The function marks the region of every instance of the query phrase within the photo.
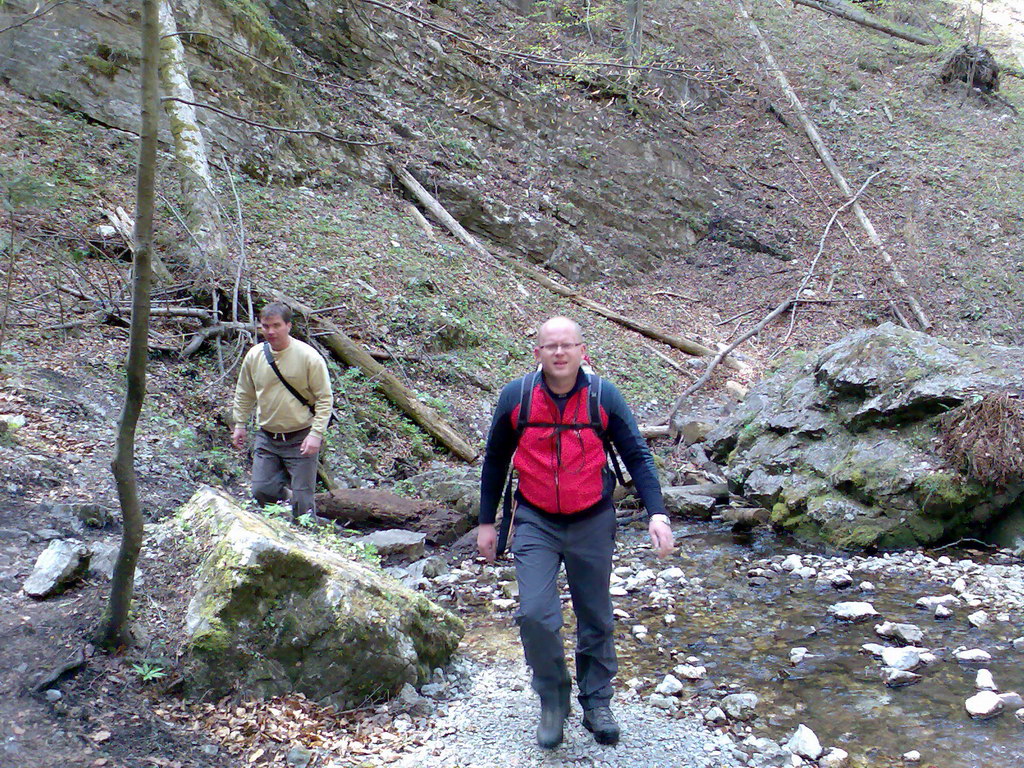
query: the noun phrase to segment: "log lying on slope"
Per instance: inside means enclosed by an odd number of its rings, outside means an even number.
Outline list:
[[[812,8],[907,41],[922,45],[937,45],[941,42],[936,38],[925,35],[922,31],[888,22],[863,11],[836,0],[793,0],[794,4]]]
[[[406,413],[410,418],[459,459],[471,464],[479,454],[466,439],[433,409],[419,401],[414,393],[372,357],[364,348],[338,329],[333,323],[316,315],[313,310],[295,299],[284,295],[278,295],[278,299],[286,303],[306,320],[322,342],[346,365],[360,368],[381,392]]]
[[[393,164],[391,170],[406,189],[443,225],[472,251],[488,262],[501,264],[541,285],[556,294],[564,297],[585,308],[633,331],[694,356],[713,356],[716,351],[689,339],[642,324],[616,311],[582,295],[578,292],[511,258],[489,252],[405,169]],[[726,364],[739,370],[745,368],[741,364],[727,359]]]

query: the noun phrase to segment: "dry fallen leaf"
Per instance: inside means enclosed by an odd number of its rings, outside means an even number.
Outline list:
[[[94,742],[99,743],[105,742],[111,738],[111,733],[107,730],[101,730],[92,734],[90,737]]]

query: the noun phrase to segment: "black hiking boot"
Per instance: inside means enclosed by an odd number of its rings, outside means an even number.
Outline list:
[[[554,749],[563,741],[563,725],[568,712],[558,703],[545,704],[542,700],[541,714],[536,736],[538,745],[544,749]]]
[[[613,745],[618,743],[621,731],[609,707],[605,705],[584,711],[582,725],[593,734],[596,742],[600,744]]]

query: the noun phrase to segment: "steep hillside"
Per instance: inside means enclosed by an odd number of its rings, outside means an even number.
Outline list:
[[[786,314],[741,350],[750,372],[720,371],[689,406],[719,410],[727,377],[749,383],[786,352],[811,347],[899,315],[914,323],[905,295],[847,210],[822,243],[829,218],[846,202],[815,155],[733,0],[648,2],[642,68],[622,68],[623,3],[545,3],[527,20],[496,0],[423,0],[389,5],[373,0],[182,0],[174,4],[198,101],[216,108],[201,111],[238,278],[257,305],[275,290],[298,297],[383,358],[387,367],[480,446],[499,385],[532,366],[532,330],[546,315],[567,312],[584,322],[594,363],[620,385],[644,422],[657,422],[706,363],[646,339],[470,252],[436,223],[421,227],[391,167],[405,167],[492,251],[533,265],[625,315],[713,347],[735,338],[798,289],[819,254],[795,320]],[[130,266],[125,238],[108,228],[108,212],[133,208],[139,50],[135,2],[0,2],[0,199],[3,205],[4,329],[0,343],[0,533],[9,544],[0,552],[1,686],[24,693],[0,704],[0,717],[20,721],[20,765],[234,764],[230,754],[203,752],[193,733],[227,729],[209,705],[165,710],[129,664],[170,652],[163,642],[184,597],[171,566],[173,542],[147,546],[140,624],[159,630],[135,656],[94,659],[67,702],[48,702],[27,689],[30,672],[58,668],[81,645],[102,603],[106,582],[97,580],[59,602],[29,603],[19,589],[44,541],[60,536],[96,536],[77,517],[117,511],[108,463],[123,383]],[[753,0],[747,5],[855,190],[870,179],[860,200],[939,335],[1023,344],[1024,274],[1022,80],[1006,75],[996,97],[940,83],[938,73],[955,47],[980,38],[1005,65],[1024,65],[1024,14],[1016,0],[988,0],[982,10],[968,0],[895,0],[861,5],[930,31],[942,44],[920,47],[804,8]],[[203,481],[245,492],[246,458],[229,449],[225,413],[244,336],[180,357],[201,321],[159,314],[152,331],[149,394],[137,442],[140,483],[148,519],[164,518]],[[329,466],[341,482],[421,490],[405,481],[423,469],[457,464],[379,394],[360,371],[332,366],[342,422],[329,433]],[[175,159],[165,143],[161,157],[157,249],[174,276],[156,291],[157,307],[217,308],[230,318],[231,289],[214,292],[191,272]],[[289,719],[321,717],[308,702],[290,702]],[[669,471],[679,462],[669,444],[654,445]],[[372,712],[350,722],[352,738],[373,725]],[[116,537],[116,513],[103,535]],[[250,310],[244,289],[238,316]]]
[[[663,418],[674,393],[696,376],[697,362],[685,376],[667,367],[647,341],[469,253],[441,228],[418,228],[388,166],[406,165],[486,247],[556,270],[592,297],[634,317],[711,345],[727,341],[797,289],[817,252],[830,215],[844,203],[763,65],[754,37],[727,0],[652,4],[647,21],[645,69],[631,71],[592,62],[620,61],[621,11],[616,5],[560,8],[526,20],[495,2],[425,4],[399,8],[369,1],[318,5],[226,1],[177,7],[197,99],[221,111],[202,110],[235,255],[260,296],[277,289],[326,310],[348,333],[393,357],[392,368],[479,441],[497,385],[530,365],[529,328],[555,310],[577,315],[588,325],[594,360],[623,384],[646,418]],[[888,16],[928,26],[944,45],[926,49],[806,9],[784,12],[770,2],[754,5],[753,13],[855,189],[876,171],[861,200],[939,334],[1021,342],[1021,127],[1011,105],[1022,97],[1021,80],[1005,76],[1002,101],[939,83],[936,75],[950,50],[976,30],[977,19],[955,1],[881,8]],[[0,74],[6,82],[0,142],[16,260],[6,353],[10,368],[94,358],[80,350],[121,347],[122,329],[81,324],[101,305],[123,318],[127,286],[124,242],[96,234],[105,210],[131,209],[138,52],[133,4],[114,2],[101,7],[67,4],[0,36]],[[802,305],[794,324],[778,321],[746,350],[755,365],[788,349],[828,341],[854,328],[910,313],[887,268],[847,213],[824,243],[806,295],[823,303]],[[429,441],[377,397],[357,371],[335,371],[345,416],[337,470],[354,481],[395,479],[435,452]],[[196,322],[180,320],[157,329],[152,344],[174,375],[199,376],[207,412],[226,401],[241,340],[186,364],[172,362]],[[181,284],[161,287],[160,299],[179,304],[201,294],[185,274],[190,239],[183,227],[173,157],[164,156],[158,243]],[[1018,11],[1005,2],[988,5],[981,37],[1007,63],[1024,43]],[[318,131],[320,136],[272,132],[254,123]],[[215,447],[220,427],[207,420],[203,450]],[[30,4],[11,2],[3,18],[17,21]]]

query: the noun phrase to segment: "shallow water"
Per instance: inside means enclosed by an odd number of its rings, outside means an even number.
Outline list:
[[[939,620],[913,605],[920,596],[946,594],[949,588],[914,574],[852,573],[855,585],[867,579],[877,587],[873,594],[824,587],[789,575],[779,575],[761,587],[747,584],[748,561],[790,552],[825,554],[765,532],[748,537],[735,537],[726,529],[700,523],[677,527],[679,550],[668,563],[645,558],[645,565],[657,569],[674,565],[703,580],[704,594],[680,587],[673,608],[651,606],[646,594],[616,599],[616,605],[632,615],[616,629],[622,681],[634,676],[661,677],[675,665],[663,651],[698,656],[708,669],[708,687],[733,683],[760,696],[759,718],[752,722],[755,732],[784,742],[800,722],[813,729],[825,747],[838,746],[849,752],[857,768],[903,765],[902,754],[915,748],[923,755],[920,765],[941,768],[1000,768],[1024,765],[1024,727],[1009,711],[985,723],[969,719],[963,702],[976,692],[974,682],[978,666],[963,666],[949,659],[917,672],[924,678],[914,685],[891,690],[881,682],[882,663],[859,649],[866,642],[889,644],[874,632],[873,626],[883,620],[916,624],[924,633],[923,646],[950,657],[958,646],[985,648],[995,657],[987,666],[1001,690],[1024,692],[1024,655],[1012,648],[1010,641],[1024,633],[1019,616],[977,630],[967,623],[968,608],[956,608],[953,619]],[[881,615],[878,619],[854,625],[828,618],[827,608],[835,602],[869,600]],[[793,667],[788,658],[791,647],[803,646],[814,656]],[[622,544],[639,540],[644,531],[627,528],[620,533]],[[629,631],[634,623],[644,623],[651,633],[640,642]],[[675,625],[666,625],[662,617],[671,611],[678,617]]]

